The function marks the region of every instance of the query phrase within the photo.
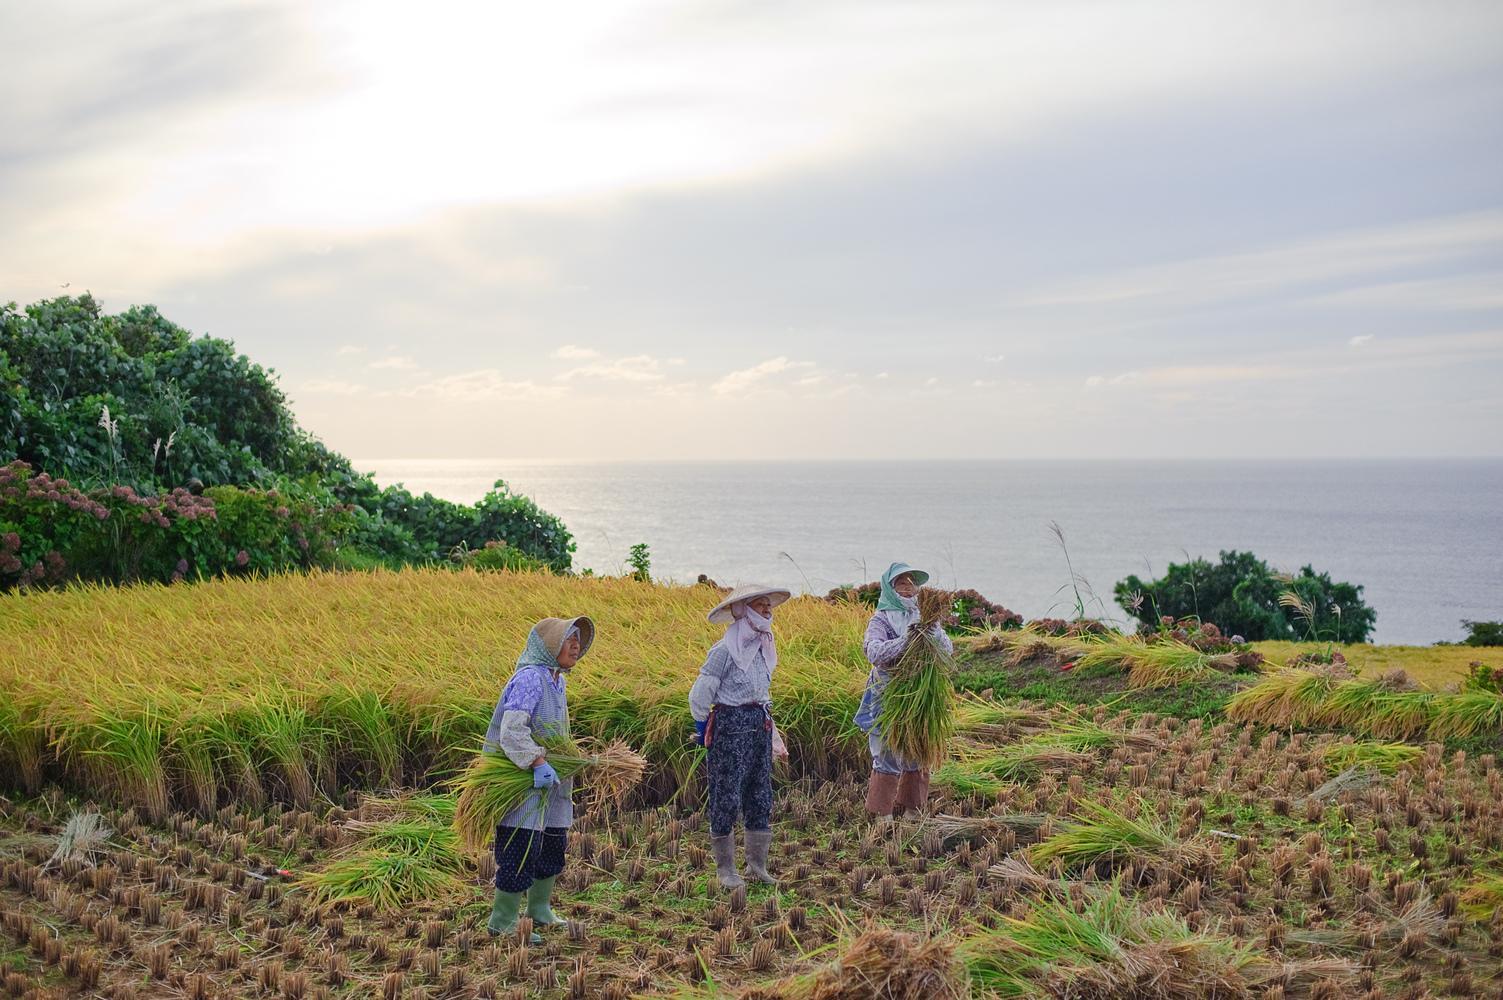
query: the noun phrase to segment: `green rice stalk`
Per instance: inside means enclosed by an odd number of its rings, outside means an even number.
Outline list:
[[[1284,670],[1266,677],[1256,684],[1234,695],[1227,705],[1226,714],[1229,721],[1252,722],[1278,727],[1307,723],[1337,683],[1330,674],[1299,670]]]
[[[1466,912],[1473,920],[1483,923],[1491,923],[1499,913],[1503,911],[1503,871],[1485,872],[1461,894],[1460,900]]]
[[[1090,800],[1077,802],[1078,816],[1071,824],[1028,850],[1029,861],[1036,867],[1043,868],[1058,859],[1067,870],[1080,871],[1102,862],[1118,865],[1132,861],[1147,861],[1165,862],[1204,857],[1204,849],[1193,842],[1182,842],[1171,828],[1146,807],[1141,807],[1140,819],[1131,819],[1122,812]]]
[[[69,719],[60,725],[56,742],[63,756],[74,760],[85,773],[85,783],[118,789],[125,800],[155,823],[164,820],[169,810],[168,788],[164,763],[164,732],[161,714],[155,705],[149,703],[132,712],[97,706],[85,706],[82,711],[93,713],[85,717]]]
[[[1503,736],[1503,696],[1489,691],[1473,691],[1436,695],[1433,704],[1433,716],[1428,735],[1435,739],[1469,738],[1481,735]]]
[[[927,768],[937,768],[944,762],[947,744],[955,729],[954,696],[951,678],[952,660],[929,632],[921,632],[907,644],[883,692],[881,710],[876,721],[883,740],[895,754]]]
[[[1330,743],[1320,751],[1322,763],[1332,772],[1340,772],[1355,767],[1369,768],[1385,774],[1394,774],[1403,766],[1414,762],[1423,757],[1424,751],[1422,747],[1410,743],[1396,742],[1355,741]]]
[[[46,746],[45,730],[32,713],[23,710],[21,706],[0,694],[0,763],[7,764],[20,776],[22,789],[29,794],[36,794],[41,789],[43,756]]]
[[[437,897],[460,886],[457,872],[431,857],[390,849],[355,852],[338,858],[321,871],[305,876],[301,882],[318,902],[326,904],[351,904],[368,903],[381,912],[393,912]]]
[[[382,698],[373,691],[342,686],[322,700],[317,711],[320,721],[330,731],[334,745],[341,756],[355,765],[355,770],[366,777],[367,783],[378,788],[395,788],[401,781],[401,742],[393,716]]]
[[[973,770],[958,762],[947,762],[933,772],[930,779],[935,785],[949,789],[954,794],[958,796],[976,795],[989,799],[995,799],[1008,789],[1009,785],[993,775]]]
[[[1267,976],[1269,964],[1256,951],[1229,938],[1190,929],[1179,916],[1167,910],[1142,910],[1114,887],[1087,896],[1079,911],[1068,901],[1049,898],[1037,901],[1023,917],[1004,917],[1001,925],[963,940],[956,949],[970,974],[974,995],[1004,998],[1075,996],[1248,997],[1256,981]]]
[[[517,767],[504,753],[481,752],[475,755],[469,768],[452,783],[459,793],[453,824],[463,848],[474,855],[490,851],[497,827],[508,812],[524,802],[537,791],[539,813],[546,811],[548,800],[557,787],[534,790],[532,768]],[[590,786],[587,790],[597,804],[606,806],[619,805],[641,780],[646,770],[646,761],[619,740],[591,753],[567,735],[542,739],[546,759],[561,779],[580,775]]]

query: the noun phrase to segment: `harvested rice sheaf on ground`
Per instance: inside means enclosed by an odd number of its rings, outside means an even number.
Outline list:
[[[962,1000],[970,995],[964,966],[956,958],[954,944],[943,939],[904,932],[871,923],[847,946],[837,961],[811,974],[792,977],[771,986],[755,987],[742,993],[741,1000],[947,1000]]]
[[[1393,774],[1402,766],[1415,762],[1424,755],[1424,748],[1414,744],[1398,742],[1358,741],[1334,742],[1327,745],[1320,751],[1322,760],[1328,769],[1340,771],[1355,767],[1371,768],[1386,774]]]
[[[1134,863],[1146,866],[1174,866],[1183,874],[1204,868],[1212,858],[1209,849],[1201,841],[1181,839],[1174,825],[1160,819],[1140,802],[1136,802],[1137,819],[1127,815],[1127,802],[1117,809],[1087,800],[1078,803],[1078,815],[1057,833],[1028,850],[1029,861],[1036,867],[1046,867],[1057,860],[1069,871],[1080,871],[1102,863],[1117,866]]]

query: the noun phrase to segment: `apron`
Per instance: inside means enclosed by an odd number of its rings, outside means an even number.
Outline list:
[[[543,805],[543,790],[536,789],[501,819],[502,826],[538,831],[547,828],[569,828],[573,821],[572,778],[561,777],[558,783],[547,790],[547,802]],[[567,734],[569,730],[567,705],[563,683],[556,688],[547,667],[532,664],[527,669],[541,672],[541,697],[530,721],[533,738],[541,744],[544,738]]]

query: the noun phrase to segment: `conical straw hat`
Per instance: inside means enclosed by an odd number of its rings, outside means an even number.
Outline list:
[[[748,601],[764,596],[769,597],[774,608],[791,598],[791,592],[787,589],[757,585],[746,585],[737,587],[709,612],[708,619],[711,623],[729,623],[735,620],[730,606],[738,602]]]

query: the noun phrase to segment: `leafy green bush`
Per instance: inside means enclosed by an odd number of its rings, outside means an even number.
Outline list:
[[[547,572],[551,570],[547,564],[530,556],[516,548],[499,541],[486,542],[483,548],[476,550],[463,549],[455,553],[454,561],[461,565],[480,570],[495,570],[535,572]]]
[[[1488,647],[1503,646],[1503,622],[1495,621],[1478,621],[1464,620],[1460,623],[1467,630],[1468,636],[1461,642],[1466,645],[1480,647]]]
[[[187,578],[332,565],[337,545],[352,527],[352,513],[346,505],[324,503],[320,497],[291,491],[222,486],[209,488],[201,497],[181,488],[159,496],[140,494],[127,484],[82,491],[64,479],[33,472],[25,462],[0,467],[0,589],[54,585],[73,579],[122,583],[141,581],[175,582]]]
[[[650,567],[650,551],[646,542],[640,542],[633,545],[629,552],[628,561],[633,570],[632,577],[640,582],[651,582]]]
[[[575,545],[565,526],[526,497],[514,495],[501,480],[472,508],[395,486],[384,489],[298,426],[272,373],[237,353],[230,341],[194,336],[146,305],[108,316],[90,295],[44,301],[19,311],[13,303],[0,308],[0,464],[18,460],[87,489],[126,487],[145,496],[166,494],[195,480],[215,486],[239,486],[299,494],[322,509],[353,504],[342,565],[398,565],[439,561],[458,544],[476,549],[498,539],[561,572],[569,570]],[[271,530],[236,510],[230,511],[238,527],[262,539]],[[256,560],[284,561],[252,539],[245,550]]]
[[[1119,604],[1146,626],[1156,629],[1164,617],[1177,621],[1188,618],[1215,622],[1226,634],[1237,634],[1250,641],[1273,639],[1313,639],[1346,643],[1367,641],[1374,626],[1377,613],[1361,600],[1362,586],[1332,581],[1328,573],[1316,573],[1310,565],[1303,566],[1297,575],[1277,574],[1251,552],[1221,551],[1217,564],[1198,558],[1182,564],[1170,564],[1163,578],[1144,582],[1134,574],[1117,583],[1114,592]]]

